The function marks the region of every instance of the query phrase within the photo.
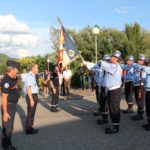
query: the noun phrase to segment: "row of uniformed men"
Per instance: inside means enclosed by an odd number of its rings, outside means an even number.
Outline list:
[[[127,109],[122,112],[126,113],[133,113],[133,103],[134,105],[133,96],[133,91],[135,97],[136,103],[138,107],[137,114],[130,117],[134,120],[139,120],[143,119],[144,107],[144,102],[146,99],[146,110],[148,123],[143,125],[143,126],[146,130],[150,130],[150,67],[144,65],[145,63],[145,56],[141,54],[138,59],[136,64],[135,62],[134,64],[134,57],[132,56],[128,56],[125,64],[121,64],[119,63],[121,56],[121,52],[119,51],[115,51],[111,56],[109,55],[104,55],[103,60],[92,68],[93,75],[96,83],[96,97],[98,105],[98,112],[95,112],[94,115],[97,116],[101,115],[103,117],[97,120],[97,124],[103,124],[108,123],[108,112],[109,112],[112,123],[111,127],[105,130],[106,134],[111,134],[119,132],[120,116],[120,104],[122,96],[122,87],[124,83],[125,95],[125,97],[128,105]]]

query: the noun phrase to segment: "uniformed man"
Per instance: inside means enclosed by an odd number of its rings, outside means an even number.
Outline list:
[[[141,120],[143,119],[144,107],[144,84],[146,77],[146,73],[140,70],[144,65],[145,61],[145,56],[142,54],[141,54],[138,59],[138,60],[137,64],[135,64],[133,65],[134,69],[134,92],[136,103],[138,107],[138,109],[137,114],[131,117],[133,121],[134,120]]]
[[[102,70],[100,68],[100,64],[99,63],[95,65],[94,66],[91,71],[92,71],[92,76],[94,79],[96,85],[95,90],[96,94],[96,98],[98,106],[98,108],[97,112],[94,112],[93,115],[95,116],[99,116],[101,111],[100,108],[100,84],[102,76]]]
[[[49,74],[48,70],[44,70],[43,78],[44,84],[43,85],[44,91],[44,95],[47,99],[49,91],[48,90],[48,78]]]
[[[121,56],[121,53],[118,51],[117,51],[113,53],[110,60],[110,63],[103,61],[101,63],[101,67],[105,72],[106,73],[105,78],[105,85],[107,89],[108,102],[110,115],[112,122],[112,127],[108,128],[105,129],[106,134],[111,134],[119,132],[120,116],[120,110],[121,92],[121,86],[122,82],[121,77],[122,71],[121,67],[119,63],[119,60]]]
[[[59,74],[58,76],[59,72],[59,68],[56,66],[55,65],[54,70],[51,74],[50,77],[50,84],[52,91],[52,97],[51,108],[51,112],[57,112],[58,111],[57,106],[58,108],[59,98]]]
[[[100,101],[101,115],[103,117],[97,120],[97,124],[104,124],[108,123],[108,107],[107,92],[106,86],[105,84],[106,72],[103,70],[102,76],[100,84],[100,90],[101,88],[100,93]],[[105,54],[103,58],[103,61],[109,62],[110,60],[110,56],[106,54]]]
[[[121,66],[123,70],[123,80],[125,84],[125,95],[126,101],[128,105],[128,108],[127,109],[122,112],[124,113],[133,113],[133,108],[132,108],[134,103],[133,102],[133,80],[134,70],[132,66],[134,62],[134,57],[132,56],[128,56],[126,61],[126,65],[121,65]]]
[[[38,129],[33,128],[34,123],[34,119],[37,106],[38,100],[38,88],[36,80],[36,77],[35,77],[38,72],[38,65],[36,64],[31,64],[29,67],[30,71],[26,76],[25,85],[26,99],[27,105],[27,109],[26,126],[26,134],[36,134],[38,133]]]
[[[1,84],[2,88],[2,127],[3,125],[2,134],[2,146],[4,150],[15,150],[17,149],[12,146],[11,140],[14,124],[14,119],[16,111],[16,105],[20,96],[20,94],[17,85],[17,77],[19,65],[17,62],[9,60],[8,62],[7,60],[7,72],[2,80]]]
[[[143,125],[143,128],[148,131],[150,131],[150,67],[143,67],[142,69],[145,73],[146,71],[147,76],[146,74],[145,90],[146,91],[145,95],[146,109],[147,121],[148,123]]]

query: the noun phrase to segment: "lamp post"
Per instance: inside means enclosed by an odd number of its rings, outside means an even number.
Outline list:
[[[100,29],[99,28],[95,26],[92,31],[92,32],[95,37],[95,63],[97,63],[97,36],[100,32]]]
[[[49,63],[50,61],[49,56],[47,60],[48,66],[48,73],[49,71]]]

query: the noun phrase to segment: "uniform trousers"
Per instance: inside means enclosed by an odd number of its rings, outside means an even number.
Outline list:
[[[121,96],[122,96],[121,92],[121,88],[119,88],[112,90],[108,90],[108,102],[110,115],[112,122],[113,125],[119,125],[120,121],[120,108]]]
[[[145,95],[144,91],[144,87],[142,84],[141,89],[142,94],[141,92],[142,96],[140,97],[139,98],[140,86],[134,86],[134,90],[135,98],[138,108],[138,112],[141,116],[144,112],[144,99]]]
[[[82,90],[86,89],[85,88],[85,76],[84,75],[80,75],[80,82]]]
[[[133,103],[133,96],[132,98],[133,94],[133,82],[131,81],[127,82],[125,82],[125,94],[126,100],[128,104],[128,105],[132,105]]]
[[[70,94],[70,88],[71,80],[70,79],[68,80],[64,80],[65,89],[65,93],[66,95]]]
[[[52,107],[57,107],[57,106],[59,102],[59,86],[55,86],[56,92],[55,94],[52,89],[52,102],[51,103]]]
[[[146,91],[145,99],[146,103],[146,113],[149,124],[150,122],[150,90],[148,91]]]
[[[7,108],[8,114],[10,115],[10,119],[6,122],[3,121],[3,111],[1,108],[2,112],[1,110],[2,118],[2,128],[3,126],[2,133],[2,147],[4,148],[10,145],[11,145],[11,139],[14,126],[14,119],[16,111],[16,103],[9,103],[8,101]]]
[[[95,89],[96,93],[96,98],[98,105],[99,110],[100,108],[100,86],[98,85],[96,85],[96,91]]]
[[[38,95],[36,94],[32,94],[32,95],[34,102],[34,106],[32,107],[31,108],[30,101],[28,94],[26,97],[27,106],[27,110],[26,125],[26,130],[29,130],[33,127],[35,114],[37,106],[38,100]]]
[[[100,104],[101,112],[102,116],[104,116],[108,115],[108,101],[107,92],[105,87],[101,86],[100,99]]]

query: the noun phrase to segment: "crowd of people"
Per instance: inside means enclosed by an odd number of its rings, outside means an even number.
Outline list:
[[[150,128],[150,65],[148,62],[146,65],[146,59],[144,55],[140,55],[136,62],[135,61],[133,56],[128,56],[124,63],[120,63],[121,55],[121,51],[116,51],[110,55],[104,55],[103,60],[94,65],[88,72],[89,80],[90,85],[95,84],[96,98],[98,106],[98,111],[93,113],[96,116],[102,116],[97,120],[97,124],[106,124],[109,120],[109,114],[112,122],[112,126],[110,128],[106,128],[105,133],[107,134],[111,134],[119,132],[120,121],[121,115],[120,104],[122,96],[122,89],[126,90],[125,91],[125,96],[128,108],[122,112],[126,114],[133,113],[133,106],[134,102],[133,97],[133,92],[138,107],[137,114],[132,116],[131,119],[135,121],[142,120],[143,118],[144,110],[145,106],[146,108],[147,119],[148,123],[143,125],[143,128],[148,131]],[[2,134],[2,146],[4,150],[16,150],[12,145],[11,140],[13,129],[15,113],[16,113],[16,105],[20,97],[20,92],[18,86],[18,82],[19,82],[17,74],[20,66],[19,63],[11,60],[7,62],[7,71],[2,80],[1,81],[2,105],[2,123],[3,127]],[[59,95],[67,96],[71,94],[70,88],[72,73],[68,66],[63,67],[61,63],[57,66],[54,66],[51,72],[44,70],[43,77],[43,92],[45,97],[48,98],[50,92],[52,96],[51,105],[51,112],[58,112]],[[28,72],[25,68],[21,76],[23,97],[25,97],[27,104],[26,128],[25,133],[28,134],[37,134],[39,130],[34,128],[34,119],[37,106],[38,102],[39,85],[38,66],[37,64],[31,64]],[[77,71],[80,77],[81,89],[84,90],[85,88],[85,71],[88,67],[85,61],[80,66]]]
[[[19,76],[18,77],[18,73],[20,65],[18,62],[9,60],[7,63],[7,70],[6,74],[2,77],[1,82],[2,104],[2,124],[3,128],[2,133],[2,147],[6,150],[14,150],[16,149],[12,146],[11,139],[13,130],[14,120],[17,104],[21,94],[22,92],[22,96],[25,97],[27,105],[26,128],[25,133],[28,134],[38,134],[38,129],[33,128],[34,124],[34,119],[37,106],[38,102],[39,86],[38,64],[33,64],[29,65],[29,69],[27,72],[27,69],[23,69],[23,73]],[[49,73],[46,69],[43,74],[43,92],[45,96],[47,98],[51,91],[52,98],[51,103],[51,110],[52,112],[56,112],[58,111],[59,95],[67,96],[71,94],[70,89],[71,80],[72,76],[72,73],[68,66],[61,68],[63,67],[57,66],[53,66],[53,71]],[[20,82],[22,83],[22,87],[20,89]]]

